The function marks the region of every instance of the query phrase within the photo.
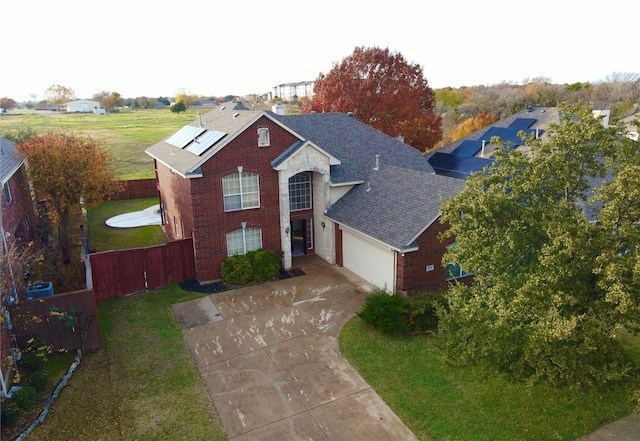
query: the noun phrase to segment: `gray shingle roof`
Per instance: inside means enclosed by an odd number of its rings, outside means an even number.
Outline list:
[[[367,181],[355,187],[333,205],[327,213],[328,217],[341,224],[348,226],[399,250],[409,247],[422,231],[440,215],[441,197],[447,199],[455,195],[464,185],[464,180],[448,177],[413,169],[382,163],[377,171],[369,170]]]
[[[331,180],[334,184],[363,181],[375,163],[375,157],[378,153],[382,161],[386,164],[429,173],[434,173],[433,169],[421,152],[414,148],[363,123],[343,113],[314,113],[299,115],[277,115],[271,112],[267,112],[275,119],[295,132],[324,150],[341,161],[341,165],[331,166]]]
[[[227,103],[203,115],[188,125],[198,127],[202,120],[202,127],[208,130],[214,130],[226,133],[226,135],[207,151],[200,156],[168,144],[166,141],[171,135],[161,141],[146,149],[146,153],[170,167],[181,175],[185,176],[198,170],[199,166],[214,154],[218,146],[227,142],[227,140],[258,116],[262,112],[249,110],[240,103]]]
[[[0,172],[1,184],[3,185],[10,179],[25,161],[26,159],[22,157],[16,149],[14,142],[4,138],[0,138]]]

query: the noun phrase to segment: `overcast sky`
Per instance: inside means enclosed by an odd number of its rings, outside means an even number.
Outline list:
[[[78,98],[88,98],[101,91],[116,91],[126,98],[172,96],[179,92],[209,96],[262,94],[278,84],[313,80],[361,46],[386,48],[402,54],[409,63],[419,64],[432,88],[498,84],[506,81],[521,84],[527,79],[544,76],[554,83],[598,82],[616,73],[639,73],[638,34],[639,0],[611,0],[593,3],[582,0],[546,0],[528,1],[506,0],[392,0],[388,1],[332,0],[315,1],[293,0],[268,1],[262,0],[225,1],[217,0],[96,0],[0,0],[0,57],[0,95],[24,102],[34,93],[39,101],[48,87],[57,83],[72,89]]]

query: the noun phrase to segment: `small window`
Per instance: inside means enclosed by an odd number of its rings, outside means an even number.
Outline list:
[[[455,279],[469,275],[474,273],[464,271],[460,266],[452,263],[448,263],[446,270],[447,270],[446,279],[449,280]],[[449,249],[457,247],[457,242],[453,242],[446,247]]]
[[[258,128],[258,145],[259,147],[263,147],[270,146],[270,143],[269,128],[265,127],[260,127],[262,128]]]
[[[225,211],[233,211],[259,207],[259,188],[258,175],[253,173],[235,173],[230,175],[223,177],[222,181],[223,185],[224,205]]]
[[[4,190],[7,203],[8,204],[10,204],[12,201],[12,197],[11,190],[9,185],[9,181],[4,184]]]
[[[230,256],[242,254],[245,254],[250,251],[262,248],[262,236],[260,228],[242,228],[226,234],[227,248],[227,255]]]

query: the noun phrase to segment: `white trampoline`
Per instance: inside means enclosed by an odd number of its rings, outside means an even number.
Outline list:
[[[110,227],[117,228],[129,228],[154,225],[161,225],[160,206],[157,204],[144,210],[135,212],[126,213],[112,217],[104,222]]]

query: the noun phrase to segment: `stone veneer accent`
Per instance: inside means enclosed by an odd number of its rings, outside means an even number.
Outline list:
[[[330,172],[329,157],[311,146],[307,145],[300,150],[296,152],[278,167],[279,171],[279,184],[280,206],[281,243],[283,254],[283,266],[287,269],[292,268],[291,245],[289,236],[286,232],[286,228],[290,225],[289,187],[289,178],[301,172],[312,172],[314,243],[315,253],[332,264],[334,260],[333,239],[333,223],[324,217],[324,210],[329,206],[330,200],[329,188]],[[325,228],[321,226],[324,220]]]

